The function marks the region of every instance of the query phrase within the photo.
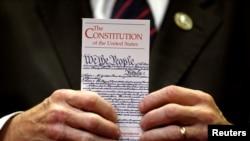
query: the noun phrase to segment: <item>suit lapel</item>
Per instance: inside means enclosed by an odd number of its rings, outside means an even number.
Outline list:
[[[155,42],[151,50],[150,63],[150,91],[154,91],[167,85],[174,84],[178,84],[185,75],[185,74],[199,56],[199,54],[205,46],[205,45],[209,40],[213,33],[214,34],[217,28],[219,28],[220,22],[220,18],[216,17],[205,10],[201,8],[201,0],[171,0],[169,7],[160,31],[159,32]],[[176,26],[174,19],[174,14],[177,12],[184,12],[188,14],[193,20],[194,26],[191,31],[185,31]]]
[[[60,61],[62,69],[64,70],[64,73],[67,78],[69,84],[71,88],[75,89],[79,89],[80,87],[81,60],[81,18],[86,17],[91,17],[91,12],[89,6],[89,1],[79,1],[75,2],[75,1],[45,0],[37,0],[38,11],[44,24],[47,29],[52,42],[54,44],[54,48]]]

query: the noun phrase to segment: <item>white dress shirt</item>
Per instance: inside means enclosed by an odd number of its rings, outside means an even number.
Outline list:
[[[0,132],[2,128],[9,119],[15,115],[16,115],[22,112],[23,111],[18,111],[20,112],[15,112],[5,116],[1,118],[0,119]]]
[[[113,7],[116,0],[90,0],[92,9],[94,12],[94,17],[100,19],[106,19],[110,18]],[[169,0],[147,0],[152,12],[154,18],[155,24],[157,29],[159,29],[160,25],[161,25],[162,21],[164,15],[167,10],[168,4],[169,4]]]
[[[110,17],[112,10],[113,5],[114,7],[115,0],[90,0],[91,4],[91,7],[94,14],[94,18],[101,19],[106,19],[110,18]],[[152,13],[154,17],[156,27],[158,30],[162,22],[163,17],[167,9],[168,3],[169,5],[169,0],[147,0],[150,7],[152,11]],[[8,120],[9,119],[15,115],[21,113],[21,110],[20,112],[16,112],[5,116],[1,118],[0,119],[0,131],[4,125]]]

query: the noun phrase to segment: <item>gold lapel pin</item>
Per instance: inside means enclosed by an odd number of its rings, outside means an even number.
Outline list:
[[[174,17],[174,20],[177,26],[182,29],[185,30],[191,30],[193,27],[193,22],[190,16],[183,12],[177,12]]]

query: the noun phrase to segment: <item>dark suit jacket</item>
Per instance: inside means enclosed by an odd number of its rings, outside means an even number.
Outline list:
[[[246,14],[249,13],[246,5],[250,4],[247,0],[171,0],[169,7],[155,41],[151,47],[150,62],[150,92],[168,85],[173,84],[204,91],[211,94],[226,117],[231,121],[235,123],[247,123],[249,121],[249,108],[250,102],[247,97],[250,92],[248,91],[249,77],[249,30],[248,26],[250,23]],[[51,94],[54,90],[62,88],[80,89],[81,59],[81,18],[86,17],[91,18],[92,14],[88,0],[0,0],[0,59],[1,63],[0,82],[0,112],[1,116],[18,110],[25,110],[35,105]],[[177,27],[173,19],[174,14],[179,11],[185,12],[190,15],[194,23],[193,29],[189,31],[185,31]]]

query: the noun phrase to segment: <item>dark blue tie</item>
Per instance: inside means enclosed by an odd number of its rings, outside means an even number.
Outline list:
[[[117,19],[150,19],[150,44],[151,46],[155,38],[157,32],[156,31],[155,25],[152,13],[151,14],[151,10],[146,0],[117,0],[112,13],[112,18]]]

